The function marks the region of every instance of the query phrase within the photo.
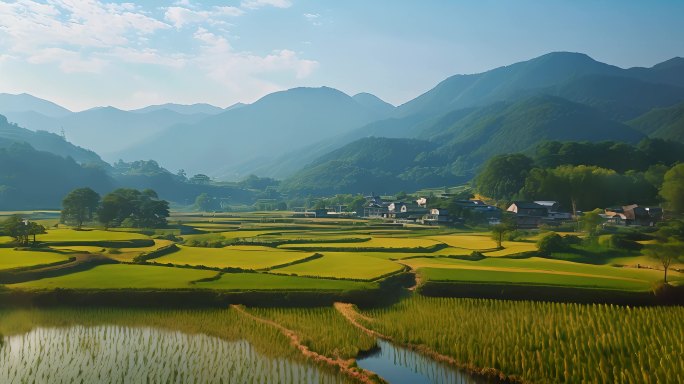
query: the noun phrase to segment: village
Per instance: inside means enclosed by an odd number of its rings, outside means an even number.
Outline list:
[[[381,196],[374,194],[366,196],[362,212],[348,211],[346,204],[310,210],[306,209],[295,209],[293,217],[333,218],[346,217],[359,217],[367,219],[377,219],[396,224],[417,224],[447,227],[465,224],[490,225],[500,224],[506,214],[518,229],[534,229],[543,226],[555,227],[576,222],[585,213],[581,211],[572,212],[557,201],[547,200],[525,201],[513,201],[505,209],[479,199],[454,199],[449,193],[436,196],[397,200],[392,196]],[[644,206],[637,204],[604,208],[599,215],[603,220],[603,226],[645,226],[652,227],[664,219],[662,207]],[[435,207],[442,206],[447,202],[452,209]]]

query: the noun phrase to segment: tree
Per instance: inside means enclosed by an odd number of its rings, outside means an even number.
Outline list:
[[[475,183],[479,192],[483,195],[497,199],[509,199],[518,193],[523,186],[528,173],[532,168],[533,163],[532,159],[522,154],[512,154],[508,155],[499,155],[490,159],[476,178]]]
[[[199,211],[203,211],[205,212],[217,210],[217,206],[219,209],[220,207],[217,203],[216,199],[212,197],[206,193],[202,193],[196,197],[195,202],[195,206]]]
[[[28,222],[27,234],[33,236],[33,242],[35,245],[36,241],[36,236],[40,234],[46,234],[46,228],[42,225],[39,224],[35,222]]]
[[[599,225],[603,222],[603,218],[599,215],[603,212],[598,208],[592,211],[587,212],[582,216],[581,221],[582,229],[587,232],[589,236],[593,236],[597,234],[599,229]]]
[[[158,199],[156,192],[152,190],[145,190],[141,192],[137,190],[133,189],[120,188],[104,196],[101,207],[98,213],[98,220],[106,227],[121,225],[125,222],[130,226],[134,227],[153,228],[165,227],[167,223],[166,219],[169,215],[169,205],[167,201]]]
[[[679,214],[684,213],[684,163],[673,166],[669,171],[667,171],[664,176],[662,186],[660,190],[660,194],[665,201],[667,209]]]
[[[86,220],[92,220],[95,212],[96,212],[100,202],[100,195],[91,189],[86,187],[72,190],[62,201],[61,221],[67,223],[74,224],[79,230]]]
[[[515,226],[511,217],[507,216],[502,216],[501,223],[490,226],[492,239],[496,240],[497,248],[503,248],[502,245],[503,238],[505,234],[515,229]]]
[[[549,256],[554,252],[560,252],[566,249],[567,247],[566,243],[560,235],[554,232],[552,232],[547,234],[538,240],[537,245],[538,249],[541,254]]]
[[[7,235],[13,238],[15,242],[22,244],[28,244],[29,228],[28,221],[23,219],[17,215],[12,215],[5,220],[3,224],[3,232]]]
[[[677,242],[671,242],[667,243],[660,243],[647,245],[644,250],[644,253],[660,262],[664,269],[664,283],[667,284],[667,276],[668,270],[673,261],[677,260],[684,252],[684,244]]]

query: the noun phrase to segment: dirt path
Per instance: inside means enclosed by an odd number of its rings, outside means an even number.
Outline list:
[[[317,362],[332,366],[338,367],[341,372],[361,383],[368,384],[386,383],[381,378],[372,372],[353,366],[355,359],[346,360],[337,358],[333,358],[323,355],[311,350],[305,345],[301,341],[298,335],[293,331],[271,320],[265,319],[252,314],[245,310],[244,306],[236,305],[231,305],[231,307],[246,316],[254,320],[273,327],[277,329],[290,340],[290,344],[297,348],[304,356]]]
[[[403,263],[399,261],[394,261],[397,263],[404,266],[405,267],[414,275],[415,283],[413,286],[406,288],[410,291],[415,291],[423,282],[422,278],[415,268],[409,264]]]
[[[353,304],[336,302],[334,305],[335,309],[343,315],[350,323],[369,335],[389,341],[397,345],[416,351],[433,360],[449,364],[465,371],[473,375],[496,379],[504,383],[525,383],[522,379],[516,376],[509,376],[498,370],[493,368],[482,368],[473,366],[473,365],[460,362],[449,356],[441,354],[421,344],[419,345],[399,342],[388,336],[368,328],[359,322],[359,318],[371,322],[375,320],[358,312]]]

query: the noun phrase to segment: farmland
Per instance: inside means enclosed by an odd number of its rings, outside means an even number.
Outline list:
[[[238,215],[213,216],[182,214],[182,226],[153,230],[51,227],[27,246],[17,248],[10,238],[0,238],[0,300],[64,306],[72,302],[105,307],[97,310],[46,309],[42,310],[0,309],[0,330],[5,347],[0,346],[0,373],[18,378],[33,374],[43,377],[56,368],[49,359],[58,349],[68,349],[68,359],[84,362],[81,368],[62,372],[64,380],[87,380],[120,369],[136,377],[144,376],[153,381],[184,380],[207,381],[206,370],[223,377],[234,375],[247,381],[312,382],[373,382],[377,376],[361,368],[364,357],[389,348],[403,363],[420,364],[412,369],[439,373],[453,382],[480,383],[478,377],[505,377],[514,382],[664,382],[682,372],[682,345],[681,308],[653,306],[637,308],[607,304],[575,304],[571,302],[610,303],[613,292],[628,303],[632,296],[648,304],[659,303],[652,290],[663,278],[658,263],[641,251],[608,248],[598,243],[578,244],[556,253],[546,254],[537,251],[538,231],[523,232],[503,241],[501,249],[483,229],[399,226],[361,220],[292,218],[284,214],[249,213]],[[71,340],[78,339],[88,351],[104,344],[126,353],[104,360],[80,353]],[[218,306],[222,309],[183,310],[171,309],[107,309],[111,306],[173,306],[174,299],[178,306]],[[681,263],[675,261],[668,277],[675,290],[684,285]],[[523,291],[522,297],[560,302],[490,300]],[[199,368],[175,372],[170,366],[190,364]],[[179,345],[193,355],[191,361],[180,359]],[[156,352],[151,359],[138,361],[147,348]],[[12,351],[25,351],[20,360]]]

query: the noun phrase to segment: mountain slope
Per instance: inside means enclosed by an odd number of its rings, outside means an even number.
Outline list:
[[[27,143],[37,150],[49,152],[64,157],[70,157],[76,161],[83,164],[93,164],[106,165],[97,154],[93,152],[74,145],[64,140],[61,136],[43,131],[34,132],[9,123],[5,117],[0,114],[0,146],[5,147],[9,146],[13,143]]]
[[[23,112],[32,111],[50,117],[63,117],[72,113],[71,111],[47,100],[41,99],[25,93],[16,95],[12,94],[0,93],[0,114],[6,115],[13,112]]]
[[[59,132],[63,129],[68,140],[75,144],[95,151],[110,161],[118,160],[110,154],[151,136],[169,126],[181,123],[197,122],[208,116],[203,114],[186,115],[164,109],[143,113],[130,112],[111,107],[103,107],[70,114],[60,118],[53,118],[34,112],[13,113],[8,115],[9,120],[34,131],[43,130],[54,132]]]
[[[655,109],[627,123],[630,126],[652,137],[672,140],[684,142],[684,102],[675,106],[665,108]]]
[[[494,69],[483,73],[470,75],[457,75],[448,78],[429,91],[402,105],[397,108],[397,116],[406,116],[414,114],[431,115],[442,114],[452,110],[459,109],[486,104],[507,99],[518,92],[531,89],[549,87],[576,77],[592,74],[614,75],[622,72],[620,68],[596,61],[584,54],[565,52],[554,52],[526,61]]]
[[[228,179],[235,179],[244,176],[235,172],[239,166],[262,158],[274,159],[283,154],[340,134],[361,126],[374,119],[375,114],[349,96],[335,89],[324,87],[320,88],[297,88],[267,95],[255,103],[226,111],[218,115],[209,117],[198,123],[173,126],[157,134],[140,144],[119,152],[117,156],[126,159],[155,159],[169,169],[183,168],[190,173],[201,172]]]
[[[623,124],[610,120],[593,108],[556,97],[546,95],[530,97],[514,103],[500,102],[484,107],[459,110],[454,111],[434,120],[417,135],[422,140],[393,138],[362,138],[316,159],[282,183],[285,190],[292,193],[309,194],[321,194],[359,192],[368,192],[370,188],[377,191],[413,190],[425,187],[435,187],[466,181],[474,174],[478,166],[495,154],[529,151],[542,141],[591,141],[595,142],[611,140],[635,143],[646,136],[642,133]]]
[[[376,96],[369,93],[359,93],[351,97],[355,100],[355,101],[366,108],[370,111],[375,114],[379,117],[383,117],[388,116],[393,112],[395,108],[392,104],[388,103],[381,99]]]
[[[317,159],[306,167],[282,183],[281,187],[284,191],[302,194],[327,195],[341,193],[389,192],[412,187],[416,182],[431,185],[442,185],[459,181],[456,177],[449,175],[440,176],[430,175],[430,179],[417,180],[416,176],[420,173],[421,157],[435,148],[434,144],[426,141],[407,139],[376,138],[372,137],[358,140]]]
[[[130,112],[142,113],[146,113],[165,109],[171,111],[181,114],[189,115],[196,114],[201,114],[212,115],[220,113],[224,111],[224,109],[205,103],[199,103],[188,105],[169,103],[158,105],[151,105],[140,109],[130,110]]]

